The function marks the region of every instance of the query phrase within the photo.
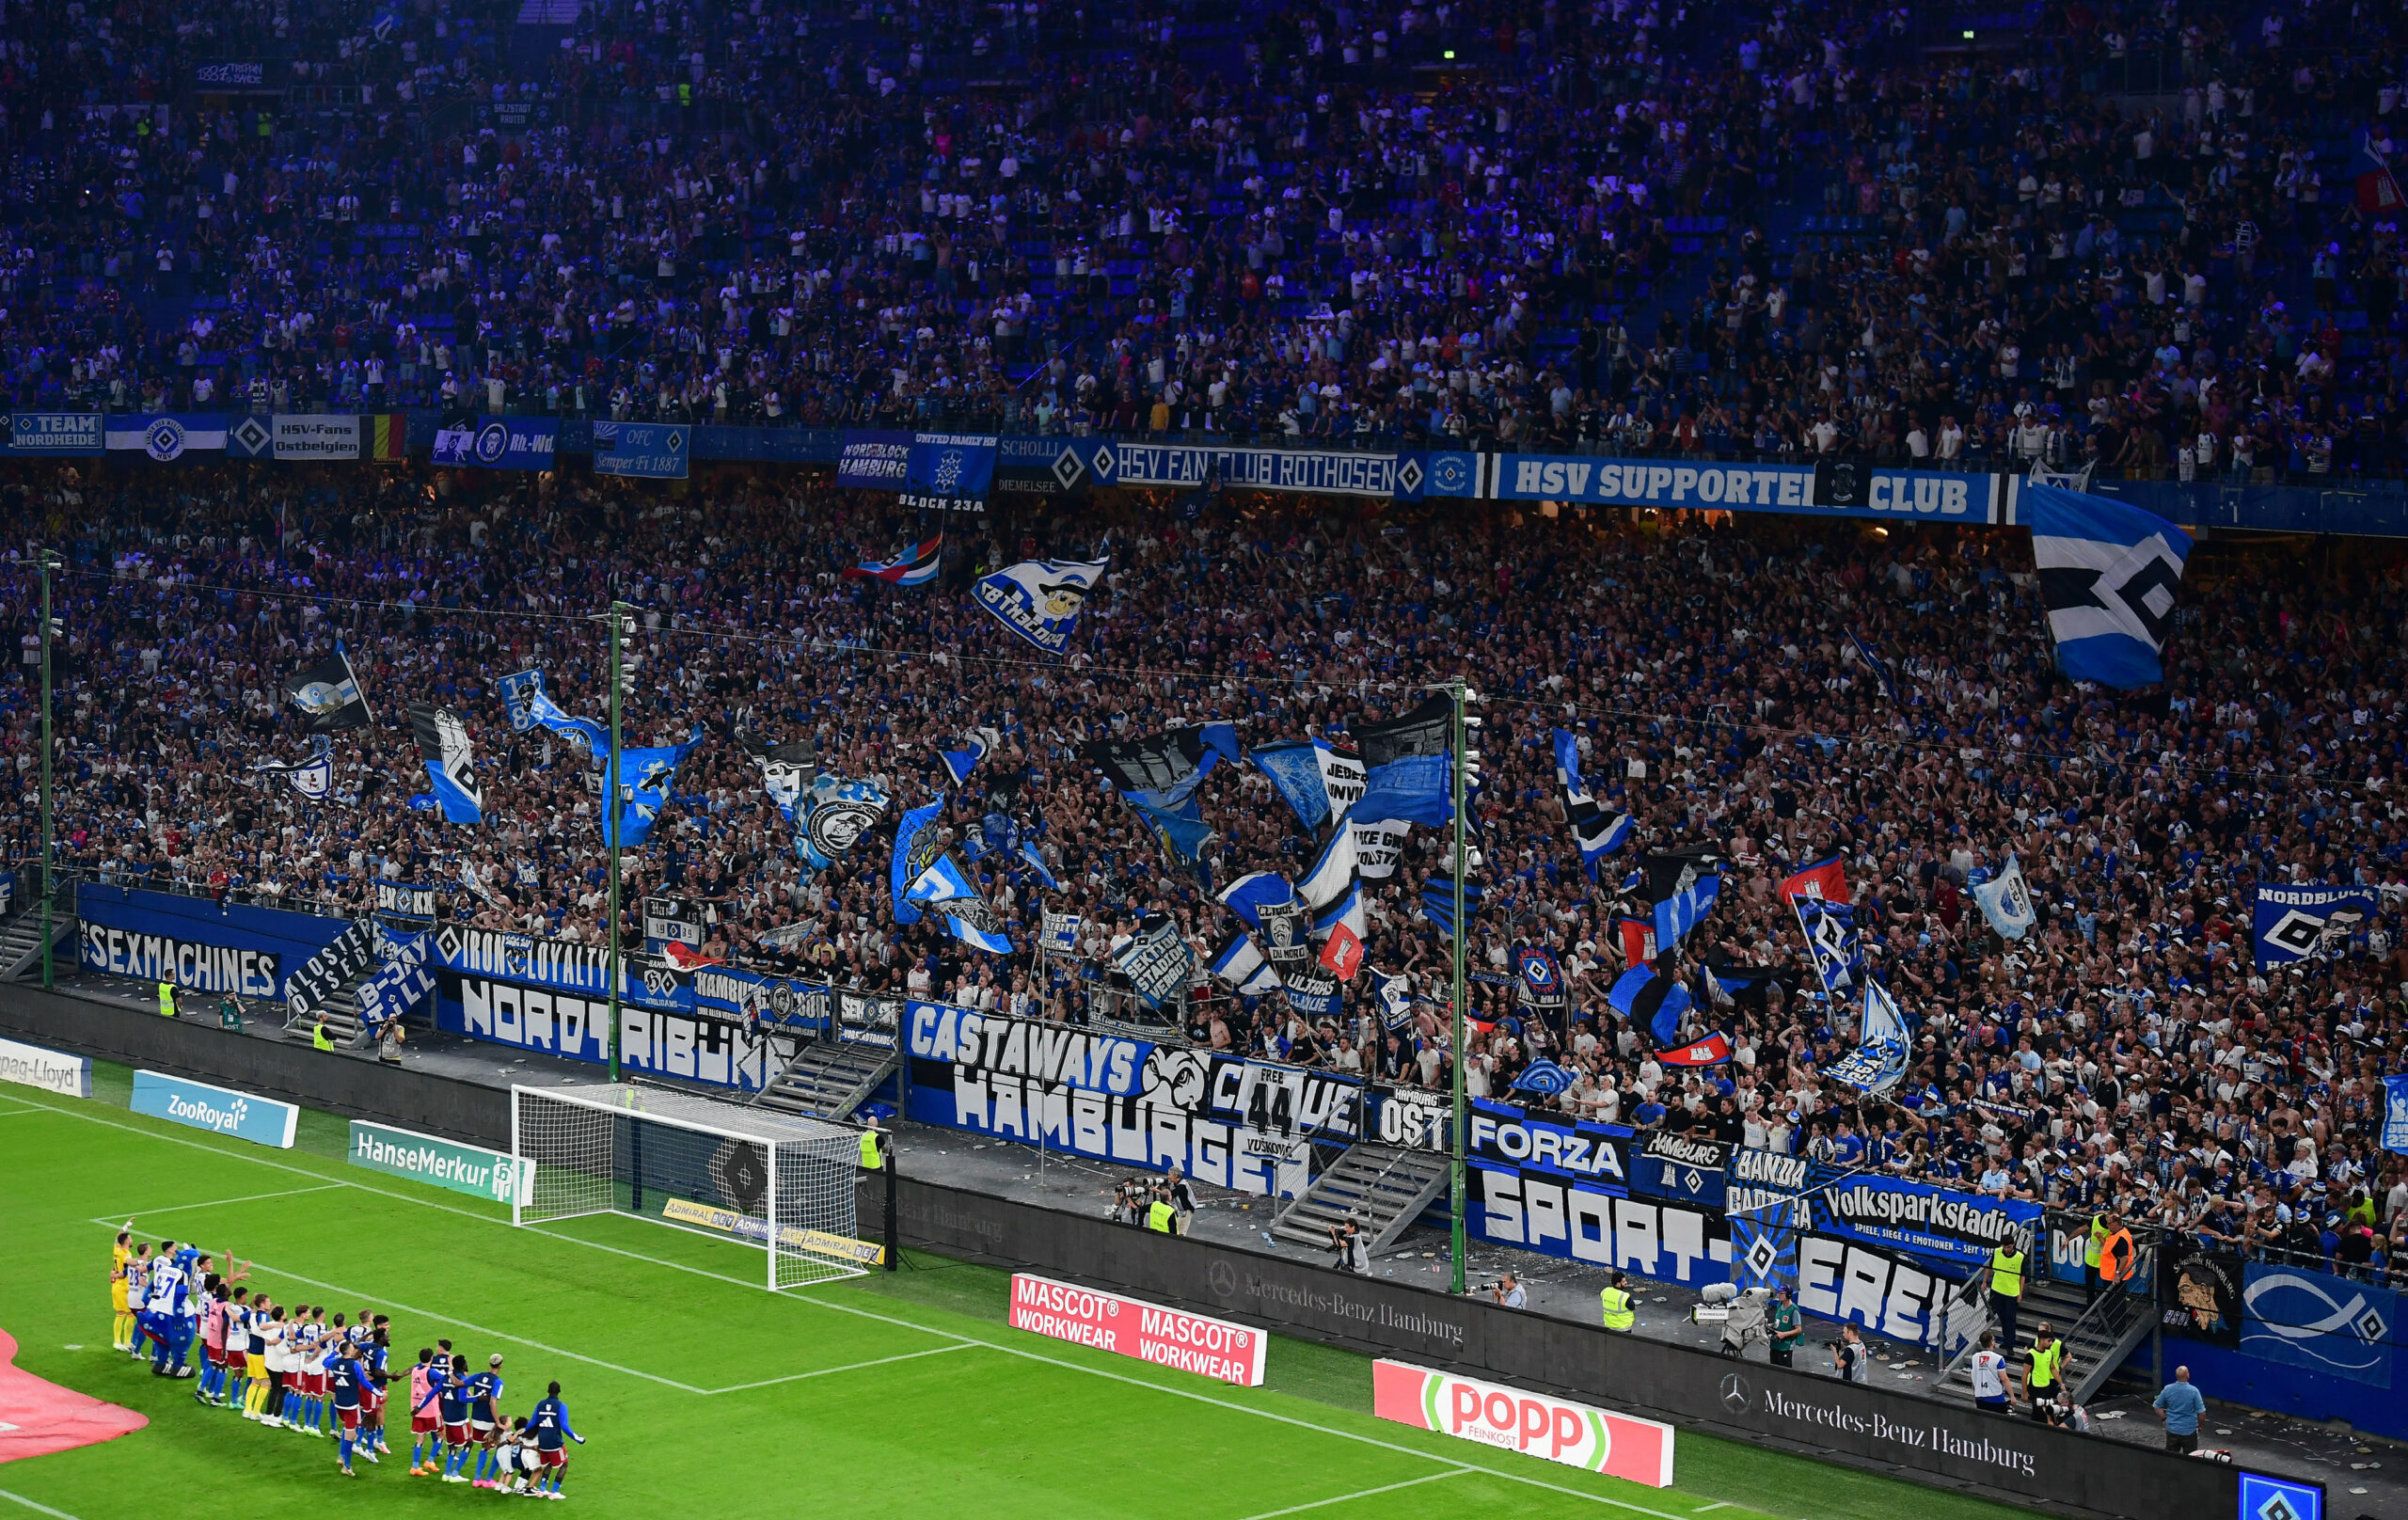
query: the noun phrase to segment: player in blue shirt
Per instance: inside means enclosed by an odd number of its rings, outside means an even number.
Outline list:
[[[375,1315],[367,1344],[358,1355],[367,1379],[364,1393],[361,1440],[369,1452],[369,1461],[377,1462],[377,1453],[390,1454],[384,1429],[384,1416],[388,1397],[389,1316]],[[360,1323],[370,1324],[369,1315],[363,1310]]]
[[[336,1419],[336,1431],[339,1438],[340,1470],[345,1477],[357,1477],[352,1465],[353,1448],[357,1439],[362,1412],[366,1375],[356,1356],[356,1349],[347,1341],[339,1341],[327,1354],[325,1362],[328,1394]],[[373,1451],[367,1452],[370,1462],[377,1461]]]
[[[470,1483],[471,1479],[459,1471],[469,1447],[467,1389],[468,1374],[466,1354],[455,1354],[451,1359],[449,1374],[430,1396],[436,1401],[440,1415],[441,1444],[446,1449],[442,1481]]]
[[[497,1352],[490,1356],[488,1370],[472,1375],[468,1382],[470,1437],[476,1448],[473,1486],[492,1488],[500,1486],[497,1445],[500,1427],[497,1410],[505,1385],[499,1370],[504,1357]],[[495,1469],[489,1476],[488,1467]]]
[[[548,1385],[547,1397],[536,1405],[527,1420],[536,1438],[539,1476],[529,1494],[547,1499],[561,1499],[561,1485],[566,1461],[563,1438],[584,1444],[584,1438],[574,1431],[566,1410],[560,1398],[561,1385],[555,1380]]]

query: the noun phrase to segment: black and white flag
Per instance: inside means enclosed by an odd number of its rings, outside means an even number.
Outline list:
[[[282,777],[305,801],[317,802],[325,800],[332,792],[334,772],[330,740],[322,736],[318,740],[316,752],[307,760],[290,763],[273,760],[255,762],[251,768],[254,775],[265,777]]]
[[[407,713],[430,780],[430,793],[449,823],[474,825],[482,823],[482,794],[473,773],[473,746],[461,717],[451,708],[412,703]]]
[[[332,656],[296,673],[286,686],[287,697],[303,714],[309,732],[327,733],[368,726],[372,718],[346,653],[339,648]]]

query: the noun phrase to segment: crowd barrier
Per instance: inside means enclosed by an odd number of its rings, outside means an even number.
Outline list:
[[[1513,1310],[1481,1302],[923,1181],[906,1175],[899,1180],[898,1215],[905,1244],[1003,1267],[1035,1271],[1330,1345],[1513,1384],[1750,1442],[2084,1516],[2230,1515],[2238,1500],[2238,1469],[1927,1400]]]

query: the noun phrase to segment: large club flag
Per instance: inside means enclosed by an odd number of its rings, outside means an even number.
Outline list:
[[[1265,929],[1264,910],[1282,909],[1296,902],[1295,887],[1284,878],[1271,872],[1253,872],[1235,879],[1218,895],[1218,902],[1258,934]]]
[[[1440,871],[1427,878],[1422,888],[1422,914],[1438,931],[1442,938],[1451,942],[1458,930],[1454,903],[1456,879]],[[1478,912],[1483,889],[1477,881],[1465,878],[1461,883],[1463,912],[1471,916]]]
[[[946,794],[939,794],[930,803],[905,813],[897,824],[890,863],[891,907],[895,923],[906,926],[919,922],[919,914],[914,890],[924,873],[935,864],[943,852],[943,830],[932,826],[944,808]]]
[[[1864,986],[1859,1046],[1830,1067],[1828,1074],[1835,1080],[1877,1098],[1885,1095],[1901,1081],[1907,1072],[1910,1034],[1896,1005],[1880,985],[1868,979]]]
[[[2020,498],[2030,508],[2034,555],[2044,607],[2061,667],[2069,677],[2126,690],[2162,680],[2162,650],[2174,624],[2176,601],[2192,540],[2186,532],[2152,514],[2110,499],[2049,485],[2026,484]]]
[[[1063,654],[1087,595],[1108,567],[1109,561],[1073,562],[1046,560],[1022,562],[979,579],[974,589],[977,603],[1015,634],[1049,655]]]
[[[1656,1059],[1661,1066],[1687,1068],[1705,1068],[1730,1061],[1734,1055],[1734,1048],[1728,1037],[1718,1032],[1686,1046],[1657,1053]]]
[[[1991,880],[1972,885],[1971,892],[1991,927],[2004,940],[2017,941],[2036,922],[2036,911],[2017,858],[2011,854],[2002,871]]]
[[[1836,994],[1860,981],[1864,974],[1864,957],[1850,905],[1802,895],[1790,897],[1824,992]]]
[[[1240,930],[1209,960],[1208,969],[1212,977],[1242,996],[1265,996],[1279,989],[1279,978],[1249,934]]]
[[[617,767],[618,799],[602,812],[605,846],[616,843],[623,847],[640,847],[673,797],[676,770],[707,738],[707,731],[699,723],[692,726],[689,738],[677,744],[622,750]]]
[[[407,705],[407,712],[430,783],[430,791],[447,822],[467,825],[482,824],[482,793],[473,773],[473,747],[462,718],[450,707],[415,703]]]
[[[1783,900],[1803,896],[1834,903],[1848,903],[1850,897],[1844,872],[1842,858],[1835,854],[1803,867],[1783,879],[1780,891]]]
[[[1317,831],[1331,818],[1349,813],[1368,787],[1360,756],[1318,738],[1257,746],[1245,752],[1245,758],[1265,776],[1307,831]]]
[[[988,754],[1000,746],[1000,733],[991,727],[981,727],[972,731],[963,736],[960,749],[942,751],[941,757],[955,785],[965,784],[975,768]]]
[[[2408,1074],[2384,1077],[2385,1100],[2384,1115],[2380,1133],[2380,1144],[2384,1150],[2408,1155]]]
[[[937,578],[941,565],[943,536],[941,531],[886,560],[863,562],[843,571],[846,578],[875,578],[904,587],[914,587],[928,583]]]
[[[1356,879],[1358,864],[1357,834],[1351,827],[1340,827],[1335,830],[1306,876],[1297,883],[1297,891],[1308,908],[1319,910],[1351,889]]]
[[[1672,1047],[1677,1039],[1681,1019],[1693,1003],[1688,990],[1676,979],[1639,966],[1624,973],[1608,990],[1608,1001],[1618,1012],[1647,1028],[1654,1043],[1659,1047]]]
[[[1412,1021],[1414,1003],[1409,974],[1402,973],[1391,975],[1369,969],[1370,984],[1385,1027],[1391,1030],[1400,1029]]]
[[[307,729],[313,733],[328,733],[369,726],[372,718],[347,654],[339,647],[333,655],[297,673],[287,684],[286,696],[303,714]]]
[[[1398,720],[1364,726],[1355,735],[1366,775],[1366,793],[1357,804],[1363,817],[1401,820],[1437,828],[1452,819],[1452,774],[1450,762],[1453,707],[1450,698],[1434,695]]]
[[[1720,879],[1719,876],[1703,876],[1691,886],[1656,904],[1654,914],[1656,937],[1659,954],[1675,946],[1713,908],[1719,896]]]

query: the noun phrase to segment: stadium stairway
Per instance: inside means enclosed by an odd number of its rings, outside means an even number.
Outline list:
[[[2018,1321],[2017,1345],[2005,1349],[2010,1368],[2020,1367],[2022,1354],[2032,1347],[2035,1326],[2045,1322],[2054,1328],[2067,1348],[2067,1377],[2078,1402],[2087,1402],[2147,1338],[2154,1321],[2153,1299],[2127,1292],[2103,1294],[2098,1302],[2086,1305],[2082,1288],[2043,1275],[2029,1280]],[[1937,1384],[1938,1394],[1971,1404],[1970,1347],[1951,1362]],[[2146,1261],[2139,1275],[2150,1281]]]
[[[1270,1229],[1275,1238],[1326,1250],[1331,1227],[1352,1219],[1363,1227],[1370,1254],[1388,1248],[1449,1185],[1449,1159],[1441,1153],[1365,1143],[1351,1147],[1276,1218]]]
[[[0,981],[16,981],[38,973],[42,949],[41,916],[36,909],[20,912],[0,933]],[[71,938],[77,922],[71,900],[53,910],[51,942],[55,952]],[[72,951],[68,951],[64,961],[54,963],[71,964]]]
[[[357,996],[358,984],[373,972],[364,971],[307,1013],[288,1016],[284,1027],[288,1034],[307,1040],[320,1016],[324,1016],[329,1035],[338,1046],[352,1047],[360,1041],[363,1025]]]
[[[833,1119],[848,1118],[899,1067],[899,1054],[892,1046],[824,1040],[808,1044],[784,1070],[753,1098],[752,1104],[783,1113]]]

